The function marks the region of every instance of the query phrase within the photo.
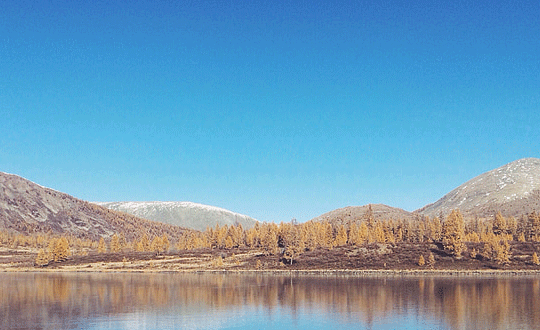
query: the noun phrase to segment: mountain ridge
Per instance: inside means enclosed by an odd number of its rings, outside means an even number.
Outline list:
[[[246,215],[234,212],[220,207],[202,204],[186,201],[139,201],[141,202],[130,201],[126,202],[94,202],[97,204],[111,209],[128,213],[147,219],[190,228],[203,231],[209,226],[214,227],[217,223],[221,226],[239,224],[246,228],[252,228],[258,221]]]
[[[113,211],[50,188],[45,187],[14,174],[0,172],[0,228],[23,233],[51,233],[59,235],[66,234],[81,238],[97,239],[101,237],[109,237],[116,233],[122,233],[127,238],[132,238],[142,231],[155,235],[166,234],[170,236],[178,236],[188,229],[139,218],[125,213]]]
[[[522,158],[481,174],[467,181],[451,191],[435,202],[427,205],[413,212],[419,214],[432,217],[441,214],[447,214],[453,209],[459,209],[465,216],[474,217],[488,217],[499,211],[505,216],[518,216],[540,210],[540,158]]]

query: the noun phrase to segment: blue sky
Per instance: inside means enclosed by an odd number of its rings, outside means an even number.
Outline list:
[[[5,1],[0,2],[0,171],[17,174],[38,183],[90,201],[160,200],[191,201],[223,207],[265,221],[306,221],[325,212],[350,205],[382,203],[412,211],[434,201],[476,175],[523,157],[540,157],[540,3],[536,1],[280,1]]]

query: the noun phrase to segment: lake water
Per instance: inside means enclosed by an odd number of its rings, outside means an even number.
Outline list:
[[[532,329],[540,329],[540,279],[534,277],[488,278],[424,277],[420,278],[402,277],[373,278],[336,276],[291,276],[220,274],[144,274],[114,273],[0,273],[0,329],[251,329]]]

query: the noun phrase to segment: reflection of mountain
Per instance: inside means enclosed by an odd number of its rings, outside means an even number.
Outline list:
[[[193,320],[208,321],[208,315],[212,315],[212,326],[237,322],[244,316],[253,318],[255,314],[246,312],[264,310],[258,317],[276,318],[283,314],[298,318],[306,318],[312,315],[340,324],[351,324],[362,327],[374,327],[381,322],[390,322],[398,317],[405,318],[409,321],[426,322],[435,328],[476,329],[536,328],[540,313],[540,280],[535,278],[505,279],[449,278],[367,278],[240,275],[160,274],[0,274],[0,328],[71,328],[105,319],[116,322],[128,322],[135,319],[141,324],[147,323],[152,327],[170,325],[189,326]]]

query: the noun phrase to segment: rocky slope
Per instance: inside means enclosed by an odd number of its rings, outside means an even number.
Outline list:
[[[122,233],[129,239],[144,231],[152,235],[167,233],[171,237],[177,236],[185,230],[179,227],[155,222],[143,219],[127,214],[110,210],[106,208],[84,201],[63,193],[44,187],[18,176],[0,172],[0,230],[6,230],[27,233],[40,232],[45,233],[64,234],[93,239],[110,236],[114,233]]]
[[[364,220],[368,217],[369,211],[369,207],[371,206],[373,218],[376,220],[387,220],[389,219],[396,220],[400,219],[405,220],[410,220],[414,219],[414,214],[411,213],[402,209],[392,207],[382,204],[369,204],[371,205],[357,206],[350,206],[330,211],[311,220],[314,221],[322,221],[326,220],[331,222],[346,223],[358,220]]]
[[[205,230],[208,226],[213,227],[217,224],[221,226],[226,225],[233,225],[237,223],[241,224],[244,228],[250,228],[254,226],[257,221],[248,216],[217,207],[189,202],[102,202],[97,204],[115,210],[128,213],[142,218],[180,226],[198,230]]]
[[[453,209],[458,209],[466,216],[491,217],[496,211],[501,211],[504,216],[518,216],[529,213],[535,210],[540,212],[540,159],[534,158],[525,158],[510,163],[480,175],[472,179],[453,190],[437,201],[414,212],[432,217],[441,214],[446,215]]]

